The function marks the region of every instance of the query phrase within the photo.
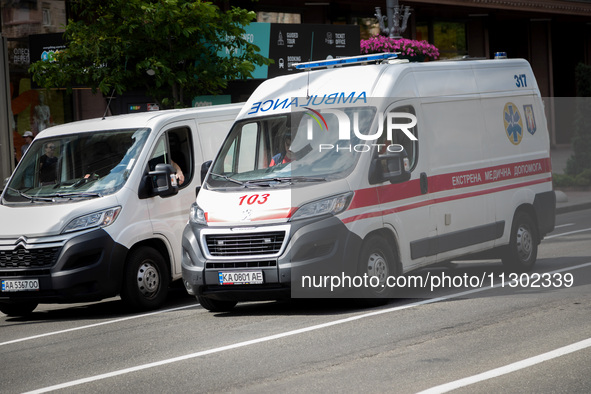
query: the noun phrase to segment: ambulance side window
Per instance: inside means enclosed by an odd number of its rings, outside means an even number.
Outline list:
[[[240,173],[253,170],[255,162],[252,156],[257,150],[257,141],[258,129],[255,124],[249,124],[244,127],[241,135],[238,156],[238,172]]]
[[[243,124],[227,150],[222,152],[223,162],[223,171],[225,174],[230,173],[241,173],[255,170],[261,167],[261,144],[260,128],[258,122]]]
[[[413,170],[416,165],[418,157],[418,140],[412,140],[400,129],[393,130],[392,135],[392,140],[387,140],[387,123],[388,125],[387,117],[384,118],[384,131],[380,139],[380,143],[384,143],[385,145],[398,144],[404,147],[408,155],[411,171]],[[401,113],[417,115],[414,109],[410,104],[392,109],[387,113]],[[407,117],[395,117],[391,122],[395,124],[406,124],[412,121]],[[411,128],[407,128],[408,131],[418,139],[418,125]]]

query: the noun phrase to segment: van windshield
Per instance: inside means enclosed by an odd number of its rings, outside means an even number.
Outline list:
[[[262,186],[288,184],[297,182],[328,181],[345,177],[353,170],[360,154],[368,141],[364,141],[360,145],[360,138],[354,133],[355,129],[361,134],[368,134],[376,113],[376,107],[364,106],[321,111],[301,111],[269,117],[248,119],[236,123],[222,147],[213,165],[206,181],[209,187],[229,187]]]
[[[149,128],[113,130],[73,134],[47,138],[35,139],[16,169],[10,181],[5,187],[2,203],[65,202],[102,196],[114,193],[125,184],[149,134]]]

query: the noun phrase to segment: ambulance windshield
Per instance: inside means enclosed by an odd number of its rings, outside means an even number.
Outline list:
[[[18,166],[8,185],[6,185],[2,203],[60,203],[98,197],[114,193],[125,184],[150,131],[148,128],[134,129],[114,130],[72,134],[40,139],[35,139]]]
[[[376,114],[376,108],[367,106],[333,109],[300,111],[274,116],[246,120],[236,123],[216,159],[206,182],[210,187],[240,187],[252,185],[268,185],[315,181],[328,181],[344,177],[353,170],[360,154],[370,152],[372,142],[360,139],[357,134],[368,135]]]

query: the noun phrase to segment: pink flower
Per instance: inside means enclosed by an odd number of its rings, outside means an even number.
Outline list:
[[[394,39],[386,37],[380,35],[372,37],[366,40],[361,40],[360,44],[361,54],[391,52],[399,52],[399,56],[423,56],[434,60],[439,57],[439,50],[434,45],[430,44],[426,41],[421,41],[405,39]]]

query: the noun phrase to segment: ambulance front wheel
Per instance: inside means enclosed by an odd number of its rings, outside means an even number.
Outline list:
[[[160,253],[154,248],[143,246],[131,252],[127,261],[121,297],[125,304],[135,310],[146,310],[157,309],[163,305],[167,297],[169,282],[169,278],[164,259]]]
[[[397,275],[398,267],[396,256],[391,247],[382,236],[373,235],[364,241],[360,254],[358,272],[360,276],[368,278],[362,289],[362,304],[381,305],[386,304],[393,290],[388,287],[388,278]]]
[[[538,244],[538,238],[535,224],[530,215],[525,212],[521,211],[516,213],[512,225],[510,237],[510,242],[506,250],[502,259],[503,264],[509,271],[526,272],[532,269],[537,258]]]
[[[234,308],[237,303],[236,301],[232,301],[220,300],[213,299],[202,296],[197,296],[197,299],[201,306],[202,306],[206,309],[211,312],[225,312],[229,311]]]

